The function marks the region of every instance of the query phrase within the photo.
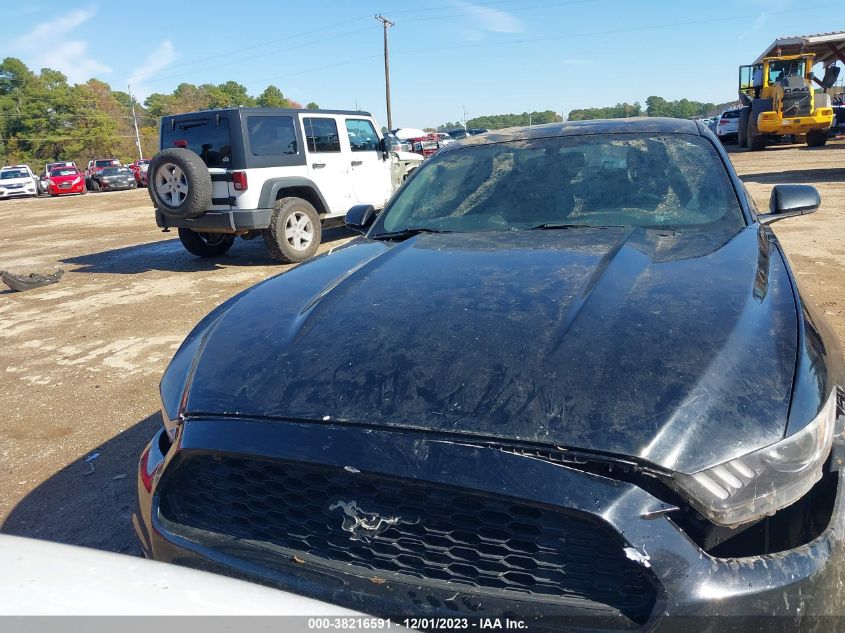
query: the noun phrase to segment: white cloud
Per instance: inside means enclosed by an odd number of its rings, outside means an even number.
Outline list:
[[[754,34],[758,31],[764,26],[768,19],[769,15],[767,12],[760,12],[757,16],[748,29],[739,35],[738,39],[742,40]]]
[[[30,66],[37,71],[44,67],[55,69],[65,74],[72,83],[84,82],[96,75],[106,74],[112,72],[111,68],[88,55],[88,42],[74,39],[65,39],[68,34],[95,16],[96,11],[92,9],[74,9],[51,20],[40,24],[28,32],[14,39],[11,43],[12,50],[20,52]]]
[[[97,13],[93,10],[75,9],[48,22],[40,24],[29,32],[13,40],[11,44],[13,48],[24,50],[34,49],[53,42],[57,38],[69,32],[90,19]]]
[[[142,65],[134,70],[127,83],[133,87],[133,93],[135,86],[141,86],[159,72],[173,63],[179,56],[170,40],[165,40],[151,53],[147,56]],[[148,92],[141,87],[137,92],[139,95],[148,96]]]
[[[72,83],[80,83],[97,76],[113,72],[110,67],[86,55],[88,44],[83,41],[74,40],[57,43],[40,67],[45,67],[55,68],[62,71]]]
[[[471,17],[478,22],[475,24],[484,30],[492,32],[513,33],[524,32],[524,27],[521,21],[514,16],[504,11],[486,6],[478,5],[462,0],[456,5],[465,10],[467,16]]]

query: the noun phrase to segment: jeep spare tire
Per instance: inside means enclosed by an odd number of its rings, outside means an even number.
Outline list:
[[[153,203],[164,216],[175,218],[197,218],[206,212],[212,204],[212,185],[211,176],[205,164],[197,154],[185,148],[171,148],[159,152],[150,162],[148,172],[148,191]]]

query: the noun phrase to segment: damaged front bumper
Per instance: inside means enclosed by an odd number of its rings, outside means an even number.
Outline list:
[[[147,556],[258,581],[373,614],[398,617],[510,614],[554,630],[564,625],[593,630],[676,630],[679,618],[693,628],[714,625],[720,630],[771,630],[772,620],[844,615],[843,471],[834,472],[836,497],[829,525],[814,539],[789,550],[765,555],[719,558],[706,553],[679,527],[673,507],[637,485],[533,455],[408,433],[264,420],[188,420],[179,430],[174,448],[162,431],[156,435],[142,458],[135,527]],[[462,527],[447,537],[458,540],[481,534],[477,551],[468,551],[464,543],[441,543],[429,538],[439,503],[432,492],[429,513],[415,516],[404,529],[420,538],[388,543],[390,521],[401,523],[408,510],[402,503],[379,515],[355,510],[390,496],[375,490],[369,502],[360,497],[382,481],[457,492],[452,505],[469,502],[451,518]],[[221,512],[218,526],[174,520],[174,490],[184,499],[208,484],[191,474],[196,489],[179,488],[179,475],[190,463],[225,464],[229,459],[262,465],[245,476],[228,470],[229,484],[242,498],[220,495],[203,512]],[[317,469],[331,469],[332,478],[347,477],[344,490],[357,490],[355,498],[326,498],[322,514],[305,494],[301,506],[276,507],[266,474],[297,468],[307,465],[304,481]],[[557,577],[543,568],[547,533],[556,527],[538,520],[501,518],[502,513],[484,505],[504,501],[520,516],[556,517],[560,521],[584,521],[594,526],[593,539],[584,540],[575,525],[556,540],[560,549],[593,555],[598,587],[587,587],[578,575],[579,553],[565,560]],[[272,530],[306,508],[312,510],[300,523],[316,534],[321,530],[335,531],[326,540],[354,552],[375,552],[373,560],[328,561],[315,539],[297,550]],[[474,587],[464,573],[468,566],[484,572],[493,564],[509,565],[499,591],[491,583]],[[454,557],[440,578],[429,575],[437,557],[426,548]],[[397,553],[408,563],[397,571],[390,546],[406,547],[416,542],[416,550]],[[842,464],[842,439],[837,438],[832,462]],[[558,595],[546,591],[549,578],[558,578],[561,589]],[[512,552],[500,560],[491,561],[499,544]],[[373,531],[356,534],[351,519]],[[253,484],[261,486],[264,501],[249,490]],[[495,532],[507,520],[508,534]],[[226,504],[240,505],[240,510],[225,511]],[[343,512],[331,512],[342,500]]]

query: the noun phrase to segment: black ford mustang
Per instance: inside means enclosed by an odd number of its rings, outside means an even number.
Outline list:
[[[394,616],[500,614],[599,629],[659,629],[672,615],[752,617],[836,613],[842,602],[843,553],[841,352],[827,326],[800,290],[769,221],[816,210],[820,197],[810,186],[775,186],[769,212],[758,215],[716,137],[698,123],[666,119],[555,124],[480,135],[446,147],[417,170],[376,219],[372,207],[353,207],[346,222],[366,236],[246,291],[209,314],[185,340],[161,381],[164,426],[141,456],[136,530],[149,557],[221,570],[373,613]]]

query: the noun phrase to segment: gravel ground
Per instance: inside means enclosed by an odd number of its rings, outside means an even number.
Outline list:
[[[262,240],[238,241],[227,256],[211,261],[197,259],[183,250],[175,232],[163,233],[156,227],[147,193],[143,190],[51,199],[0,200],[0,222],[5,228],[0,239],[0,270],[49,272],[61,266],[67,272],[59,284],[23,293],[0,292],[0,446],[0,531],[121,552],[140,553],[130,521],[135,495],[135,470],[139,453],[160,424],[157,384],[172,354],[196,322],[216,305],[247,287],[287,269],[267,256]],[[321,252],[352,238],[342,229],[326,230]]]
[[[160,423],[157,382],[174,350],[196,322],[212,308],[239,291],[288,268],[274,263],[265,253],[262,241],[238,242],[228,255],[213,261],[197,260],[182,249],[175,234],[157,230],[146,191],[129,191],[65,198],[0,201],[0,270],[49,272],[60,266],[68,272],[59,284],[25,293],[0,292],[0,470],[0,531],[126,553],[139,553],[131,525],[137,456]],[[822,209],[813,216],[786,220],[775,226],[797,270],[798,279],[827,315],[841,340],[845,340],[845,247],[840,243],[845,197],[845,143],[833,143],[824,148],[776,147],[760,153],[732,152],[732,160],[761,208],[766,208],[773,183],[809,183],[821,189]],[[351,238],[342,228],[328,231],[324,251]]]

